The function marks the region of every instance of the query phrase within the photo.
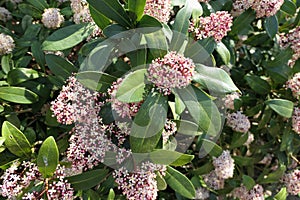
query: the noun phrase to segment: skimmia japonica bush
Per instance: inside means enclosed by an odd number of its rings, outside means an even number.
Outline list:
[[[50,200],[71,199],[130,199],[134,200],[171,199],[232,199],[249,200],[272,199],[300,199],[300,107],[299,103],[300,93],[300,0],[294,0],[132,0],[0,0],[0,117],[2,128],[0,140],[0,199]]]

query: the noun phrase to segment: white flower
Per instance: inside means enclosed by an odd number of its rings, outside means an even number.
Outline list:
[[[221,155],[217,158],[213,158],[213,164],[215,168],[215,172],[219,178],[225,179],[232,178],[234,173],[234,161],[231,157],[230,153],[228,150],[224,150]]]
[[[12,52],[15,46],[13,38],[11,36],[1,33],[0,36],[0,55],[8,54]]]
[[[54,29],[59,28],[64,21],[64,17],[60,14],[60,9],[56,8],[47,8],[49,9],[45,9],[43,14],[42,16],[42,20],[41,20],[45,27],[49,28],[53,28]]]

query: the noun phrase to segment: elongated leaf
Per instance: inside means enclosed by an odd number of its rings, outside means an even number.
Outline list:
[[[143,17],[142,17],[137,25],[138,28],[149,27],[162,27],[162,25],[160,21],[159,21],[155,18],[151,16],[147,15],[143,15]]]
[[[156,175],[157,187],[159,191],[165,190],[167,188],[167,184],[165,180],[161,174],[159,173],[161,172],[156,172]]]
[[[223,151],[221,147],[214,142],[210,140],[204,139],[203,138],[202,149],[203,149],[210,155],[214,157],[218,157],[222,154],[222,150]]]
[[[114,200],[115,198],[115,193],[113,189],[111,188],[108,195],[107,200]]]
[[[44,9],[48,8],[49,6],[46,1],[47,0],[27,0],[27,2],[28,2],[33,6],[39,9],[39,10],[44,11]]]
[[[233,25],[231,29],[231,33],[236,34],[237,34],[243,31],[243,29],[247,28],[256,17],[255,13],[252,9],[248,9],[247,11],[243,13],[234,20]]]
[[[195,189],[193,185],[189,179],[184,175],[178,171],[171,167],[167,166],[167,169],[165,177],[164,177],[167,183],[173,190],[177,192],[181,195],[185,197],[190,199],[194,199],[195,195]]]
[[[21,83],[29,80],[38,78],[40,76],[38,72],[32,69],[24,68],[17,68],[12,70],[8,73],[7,80],[10,85],[17,85]]]
[[[225,65],[228,65],[230,61],[230,53],[226,46],[221,42],[219,42],[218,44],[217,42],[216,50],[221,57]]]
[[[143,104],[135,117],[131,128],[130,139],[130,143],[132,151],[140,153],[147,152],[151,152],[156,146],[161,136],[162,131],[165,124],[166,119],[167,115],[167,98],[160,94],[156,94],[150,93]]]
[[[7,101],[16,103],[25,104],[31,104],[36,102],[39,100],[38,95],[37,95],[31,91],[21,87],[0,87],[0,98]]]
[[[42,174],[44,178],[53,176],[53,174],[55,171],[59,162],[59,152],[54,138],[51,136],[44,141],[38,153],[37,161],[37,165],[41,174]]]
[[[193,80],[198,83],[202,86],[211,91],[219,93],[231,93],[239,90],[234,83],[228,74],[223,70],[219,68],[212,67],[208,67],[203,65],[196,65],[196,69],[197,73],[194,75]]]
[[[129,17],[122,6],[119,2],[118,0],[87,0],[90,5],[97,11],[101,13],[108,18],[126,27],[130,27],[132,26],[131,21]]]
[[[45,62],[45,58],[44,54],[42,50],[41,43],[38,41],[34,41],[31,46],[31,49],[33,56],[38,64],[39,64],[42,69],[44,70],[45,66],[44,68]]]
[[[249,190],[250,190],[254,187],[256,183],[255,182],[250,176],[244,175],[242,176],[243,180],[243,185]]]
[[[256,92],[259,94],[264,95],[269,93],[271,88],[267,81],[266,81],[262,79],[258,76],[254,75],[247,75],[249,76],[245,76],[245,79],[250,87]]]
[[[72,25],[61,28],[56,31],[46,38],[42,45],[42,49],[45,50],[53,51],[64,50],[75,46],[87,38],[92,32],[94,28],[94,27],[88,24],[74,24],[76,25]]]
[[[166,165],[181,166],[182,166],[192,161],[194,157],[193,155],[189,155],[181,153],[175,151],[165,150],[159,149],[161,150],[156,150],[150,153],[150,159],[151,159],[153,163]]]
[[[262,174],[258,179],[258,181],[260,184],[277,183],[284,174],[286,170],[286,166],[282,165],[275,171],[270,173],[271,174],[266,175]]]
[[[185,50],[184,55],[189,58],[193,60],[194,63],[206,64],[210,66],[212,66],[212,60],[210,55],[213,51],[216,45],[216,42],[211,38],[207,38],[203,40],[199,40],[195,42],[194,40],[190,40]]]
[[[47,64],[52,73],[61,78],[66,79],[72,75],[72,73],[77,72],[77,68],[75,68],[73,64],[67,60],[59,56],[51,54],[49,54],[45,56]]]
[[[91,15],[94,21],[98,26],[99,27],[103,30],[105,28],[110,24],[110,20],[97,10],[92,6],[91,5],[90,3],[89,6],[89,7]]]
[[[284,117],[290,118],[292,116],[294,105],[294,103],[288,100],[282,99],[273,99],[265,102],[268,106],[275,111],[275,112]]]
[[[194,136],[198,136],[202,134],[204,134],[200,131],[198,131],[199,127],[198,124],[195,123],[190,121],[184,120],[174,120],[175,124],[176,122],[177,129],[177,133],[184,134],[182,135]]]
[[[141,70],[137,70],[127,75],[124,79],[119,87],[119,88],[116,95],[118,100],[121,100],[119,101],[129,103],[134,102],[139,102],[143,100],[143,95],[145,91],[144,89],[145,87],[145,75],[147,71],[146,69],[139,69]]]
[[[30,158],[31,152],[31,146],[29,142],[25,136],[19,129],[9,122],[7,121],[5,121],[2,126],[2,136],[5,140],[5,145],[10,152],[19,157],[24,157]]]
[[[138,21],[142,18],[144,12],[144,8],[146,4],[146,0],[128,0],[128,5],[129,11],[131,11],[136,14],[137,18],[137,22]]]
[[[9,55],[3,55],[1,59],[1,67],[4,73],[7,74],[13,67],[13,65],[12,54],[7,54]]]
[[[106,169],[97,169],[91,171],[85,172],[81,174],[69,177],[67,179],[71,184],[74,189],[81,190],[86,190],[91,188],[97,185],[104,180],[108,173],[108,170]]]
[[[296,12],[297,7],[293,1],[291,0],[284,0],[284,2],[280,9],[289,15],[292,15],[293,16]]]
[[[27,15],[28,15],[32,16],[36,18],[41,18],[42,14],[42,11],[37,8],[33,6],[28,4],[22,3],[23,4],[19,4],[18,7],[21,12]]]
[[[276,16],[276,15],[269,17],[265,19],[264,24],[266,30],[268,35],[269,35],[270,38],[274,38],[276,34],[278,31],[278,20]]]
[[[287,187],[283,187],[274,197],[275,200],[286,200],[286,199],[288,195],[286,188]]]

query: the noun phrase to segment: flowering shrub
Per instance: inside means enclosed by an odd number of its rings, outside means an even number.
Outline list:
[[[246,200],[275,199],[279,200],[300,198],[299,152],[300,132],[300,66],[299,55],[300,39],[300,2],[295,0],[248,0],[75,0],[3,0],[0,5],[0,118],[2,126],[0,141],[0,199],[150,199],[235,199]]]

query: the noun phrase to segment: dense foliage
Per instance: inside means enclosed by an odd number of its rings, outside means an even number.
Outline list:
[[[0,0],[0,54],[1,58],[0,83],[0,118],[2,126],[0,141],[0,199],[189,199],[275,199],[279,200],[300,198],[300,173],[299,169],[300,149],[300,31],[300,0],[203,0]]]

